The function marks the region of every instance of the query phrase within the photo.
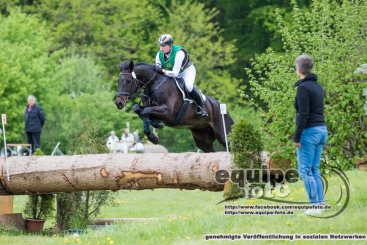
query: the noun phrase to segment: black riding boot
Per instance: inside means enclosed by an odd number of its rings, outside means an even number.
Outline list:
[[[198,89],[194,86],[193,90],[189,93],[190,95],[195,101],[197,105],[199,110],[196,110],[197,117],[198,116],[208,116],[208,114],[204,105],[204,102],[200,92],[199,93]]]

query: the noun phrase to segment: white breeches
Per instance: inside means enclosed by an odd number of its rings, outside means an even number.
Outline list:
[[[183,78],[185,82],[186,87],[189,93],[190,92],[194,89],[193,88],[196,75],[196,70],[194,66],[195,65],[192,65],[189,67],[183,72],[178,75],[178,77]]]

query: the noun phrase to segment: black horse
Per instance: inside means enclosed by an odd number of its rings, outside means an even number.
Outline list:
[[[215,152],[213,142],[217,139],[220,144],[226,147],[220,104],[213,98],[206,96],[205,104],[208,114],[206,117],[197,117],[195,104],[190,102],[186,113],[181,113],[183,116],[181,120],[176,120],[184,101],[183,94],[178,88],[174,79],[166,76],[155,71],[155,66],[147,63],[137,63],[135,64],[131,61],[125,61],[123,64],[119,64],[120,74],[118,80],[118,91],[115,102],[118,109],[123,109],[128,101],[141,87],[143,91],[141,99],[143,106],[136,104],[132,109],[144,120],[144,132],[152,143],[158,144],[158,137],[150,132],[150,125],[157,128],[163,128],[163,124],[175,128],[185,128],[190,129],[196,145],[200,149],[204,152]],[[224,115],[226,130],[226,134],[229,133],[234,122],[228,113]]]

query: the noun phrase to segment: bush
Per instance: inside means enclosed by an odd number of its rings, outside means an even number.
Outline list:
[[[104,205],[112,204],[114,199],[114,192],[103,190],[105,191],[86,191],[70,193],[61,193],[57,195],[57,215],[56,219],[57,225],[60,230],[64,230],[68,228],[79,228],[83,229],[87,226],[91,219],[95,218],[100,212],[100,208]],[[103,136],[99,135],[100,124],[98,120],[94,125],[88,120],[84,120],[81,124],[81,128],[75,128],[70,137],[70,151],[74,154],[91,154],[108,153],[108,149],[106,146],[106,141]]]
[[[298,79],[294,71],[295,59],[304,52],[313,57],[315,62],[314,71],[319,76],[319,81],[326,93],[325,102],[325,118],[329,133],[329,139],[328,144],[324,152],[327,157],[329,164],[341,167],[344,171],[354,167],[353,157],[367,155],[367,136],[366,132],[367,122],[363,107],[365,99],[362,94],[363,89],[367,87],[367,81],[363,75],[353,75],[353,71],[367,60],[367,55],[365,51],[367,44],[366,28],[367,6],[364,1],[358,1],[344,0],[341,4],[337,1],[314,0],[311,11],[305,13],[299,9],[293,0],[294,12],[292,28],[287,28],[282,22],[282,18],[278,13],[278,20],[281,30],[285,53],[280,55],[269,48],[265,54],[257,55],[252,64],[252,69],[247,69],[254,94],[268,105],[261,124],[266,151],[279,152],[282,158],[296,160],[296,156],[292,138],[295,130],[295,111],[293,103],[296,92],[292,87]]]
[[[238,168],[261,168],[261,152],[263,149],[263,145],[261,140],[261,136],[258,130],[256,130],[249,120],[242,119],[237,123],[233,125],[231,131],[228,135],[228,140],[230,144],[231,151],[234,155],[234,165]]]
[[[252,125],[250,121],[243,119],[237,123],[233,125],[231,131],[228,135],[228,141],[230,145],[230,150],[234,157],[234,162],[232,166],[231,165],[232,170],[237,169],[261,169],[262,161],[261,155],[263,149],[263,145],[260,132]],[[230,181],[225,185],[224,196],[225,198],[238,197],[244,194],[242,190],[235,184]],[[259,171],[255,173],[255,178],[259,179]],[[244,176],[237,176],[239,178],[243,180]]]

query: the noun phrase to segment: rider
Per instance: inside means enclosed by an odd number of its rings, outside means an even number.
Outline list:
[[[169,34],[163,34],[158,41],[160,48],[156,56],[156,71],[161,73],[169,77],[176,77],[183,78],[185,82],[186,87],[190,95],[195,101],[199,109],[196,113],[199,116],[208,116],[201,93],[198,90],[194,84],[196,74],[196,70],[190,58],[185,49],[179,46],[173,44],[173,37]]]

